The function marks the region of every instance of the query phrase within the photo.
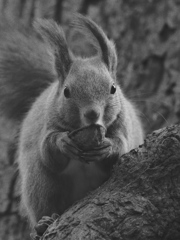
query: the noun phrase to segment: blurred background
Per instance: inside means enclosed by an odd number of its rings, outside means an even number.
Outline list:
[[[36,18],[52,18],[62,25],[66,33],[68,41],[72,49],[76,54],[85,55],[90,55],[94,53],[92,49],[85,39],[76,35],[72,36],[71,28],[69,27],[73,13],[78,12],[88,16],[101,26],[111,40],[115,42],[118,54],[119,61],[117,75],[118,82],[126,94],[137,106],[140,111],[140,113],[146,134],[163,127],[180,122],[180,0],[146,0],[75,0],[12,0],[0,0],[0,14],[14,21],[21,22],[29,28]],[[29,239],[29,228],[26,221],[20,217],[19,210],[19,199],[18,176],[14,161],[17,141],[15,137],[19,127],[18,122],[13,122],[0,115],[0,223],[0,240],[10,240]]]

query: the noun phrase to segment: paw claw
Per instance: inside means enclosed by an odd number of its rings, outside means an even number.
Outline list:
[[[46,216],[43,216],[34,228],[38,236],[42,236],[49,226],[50,225],[54,222],[54,219],[50,217]]]

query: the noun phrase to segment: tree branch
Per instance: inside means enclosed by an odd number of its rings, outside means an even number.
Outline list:
[[[51,224],[41,239],[44,240],[67,239],[109,239],[137,240],[152,239],[154,240],[159,239],[173,240],[180,239],[180,153],[180,125],[176,125],[171,127],[165,128],[154,132],[147,137],[143,145],[120,158],[114,169],[112,176],[105,184],[78,203],[71,208],[65,213]]]

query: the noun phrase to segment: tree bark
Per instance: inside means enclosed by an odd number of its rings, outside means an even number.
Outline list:
[[[180,125],[174,126],[165,128],[154,132],[146,138],[144,145],[122,156],[115,166],[112,176],[105,184],[78,203],[71,208],[65,213],[51,224],[41,239],[42,240],[58,240],[69,239],[74,240],[79,239],[88,240],[92,239],[123,240],[157,240],[161,239],[172,240],[180,240],[180,144]]]

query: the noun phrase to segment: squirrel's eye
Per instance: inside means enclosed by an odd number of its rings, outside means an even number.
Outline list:
[[[66,98],[70,98],[70,91],[68,87],[66,86],[65,85],[64,91],[64,95]]]
[[[113,84],[111,87],[111,89],[110,93],[113,94],[116,92],[116,87],[114,83]]]

